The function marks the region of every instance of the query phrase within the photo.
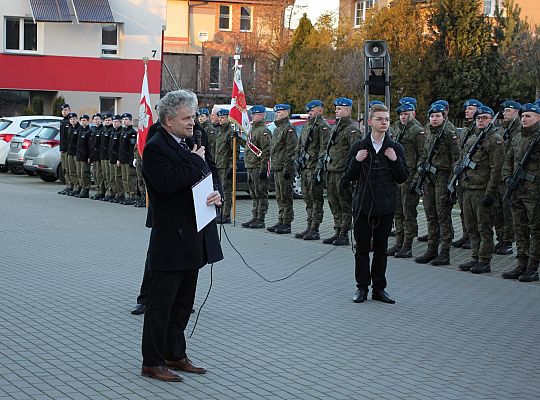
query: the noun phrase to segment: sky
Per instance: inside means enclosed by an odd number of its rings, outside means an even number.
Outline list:
[[[297,19],[300,19],[303,13],[306,12],[308,16],[312,23],[316,23],[318,16],[327,11],[333,11],[337,13],[339,6],[339,0],[296,0],[295,7],[298,11]]]

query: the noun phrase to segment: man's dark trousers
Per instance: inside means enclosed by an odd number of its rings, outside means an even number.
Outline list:
[[[386,253],[388,245],[388,238],[391,232],[394,213],[378,216],[371,216],[360,214],[356,217],[354,225],[354,234],[357,245],[355,256],[355,276],[358,289],[367,289],[371,283],[374,292],[386,289],[387,282],[385,277],[387,262],[387,257]],[[373,258],[370,271],[370,260],[369,255],[372,237],[373,239]]]
[[[137,304],[139,304],[146,305],[150,288],[150,271],[148,267],[148,256],[145,261],[145,266],[143,278],[140,289],[140,293],[137,298]]]

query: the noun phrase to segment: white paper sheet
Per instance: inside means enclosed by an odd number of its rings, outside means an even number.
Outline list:
[[[215,205],[206,206],[206,201],[209,195],[214,191],[213,186],[212,174],[211,173],[192,187],[193,196],[195,213],[197,228],[197,232],[199,232],[214,219],[216,218],[216,209]]]

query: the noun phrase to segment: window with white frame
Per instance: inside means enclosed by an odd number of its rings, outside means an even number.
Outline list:
[[[360,26],[365,19],[366,18],[366,14],[369,9],[373,8],[375,1],[376,0],[359,0],[361,1],[356,1],[355,6],[354,24],[356,27]]]
[[[231,30],[231,6],[227,5],[220,5],[219,8],[219,29],[222,30]]]
[[[114,57],[118,55],[118,24],[102,24],[102,56],[109,57]]]
[[[221,64],[221,57],[211,57],[210,60],[210,77],[209,88],[212,89],[219,89],[220,87]]]
[[[246,32],[250,32],[252,29],[252,7],[246,6],[242,6],[241,8],[240,25],[240,31]]]
[[[37,25],[31,19],[16,17],[5,17],[5,50],[10,51],[33,52],[37,52]]]
[[[109,113],[116,114],[117,106],[117,98],[111,97],[100,97],[100,104],[99,108],[100,112],[105,113]]]
[[[487,16],[492,16],[494,15],[497,2],[497,0],[484,0],[484,14]]]

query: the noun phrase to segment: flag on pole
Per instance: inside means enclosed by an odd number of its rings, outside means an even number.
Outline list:
[[[140,155],[142,156],[147,137],[148,132],[149,128],[153,123],[152,110],[150,102],[150,98],[148,86],[147,71],[147,64],[145,59],[144,70],[144,74],[141,93],[139,113],[138,133],[137,140],[137,147]]]

